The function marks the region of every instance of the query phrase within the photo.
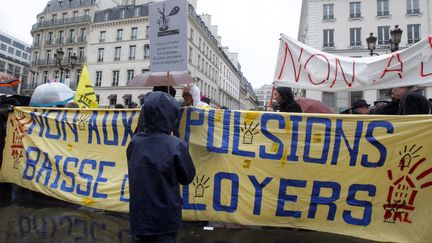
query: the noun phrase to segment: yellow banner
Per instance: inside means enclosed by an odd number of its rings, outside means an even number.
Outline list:
[[[188,220],[201,220],[222,221],[242,224],[304,228],[348,235],[380,241],[403,242],[427,242],[432,236],[429,225],[432,214],[428,200],[432,195],[432,167],[431,156],[432,116],[372,116],[296,114],[243,111],[189,109],[183,111],[179,132],[188,143],[198,174],[191,184],[183,187],[183,219]],[[0,180],[14,183],[70,202],[108,210],[124,212],[128,210],[128,183],[125,150],[137,122],[138,110],[62,110],[17,108],[8,121],[8,131]]]

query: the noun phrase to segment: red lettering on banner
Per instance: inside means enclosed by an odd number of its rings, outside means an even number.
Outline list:
[[[392,55],[392,56],[389,60],[386,67],[380,77],[381,80],[388,72],[398,72],[398,76],[402,79],[403,67],[403,63],[400,58],[400,54],[398,53],[396,53]],[[400,64],[400,68],[396,69],[390,69],[390,67],[395,56]]]
[[[339,59],[337,57],[336,60],[336,68],[334,80],[333,79],[331,86],[330,84],[330,88],[334,88],[333,87],[336,81],[339,67],[340,67],[344,82],[350,87],[352,87],[352,85],[355,79],[355,62],[352,63],[352,77],[351,82],[348,82],[346,78],[345,73],[343,69]]]
[[[432,71],[431,73],[426,73],[425,75],[424,70],[424,64],[425,63],[421,62],[421,68],[420,73],[421,77],[426,77],[432,75]]]
[[[300,62],[301,56],[302,58],[304,48],[301,48],[299,57],[297,58],[297,62],[300,64],[298,68],[298,73],[295,65],[294,58],[293,54],[287,43],[285,43],[285,48],[283,64],[278,78],[280,81],[284,69],[286,64],[287,54],[289,53],[291,61],[293,68],[294,73],[295,81],[298,82],[300,75],[302,67],[302,65]]]
[[[424,70],[424,62],[421,62],[420,75],[422,77],[426,77],[432,75],[432,71],[431,73],[426,73],[425,75]],[[431,50],[432,48],[432,36],[429,36],[428,39]]]
[[[316,82],[311,78],[310,74],[308,74],[308,78],[311,83],[315,85],[319,85],[323,83],[329,79],[330,73],[330,63],[328,59],[325,55],[319,54],[313,54],[306,62],[304,66],[306,70],[307,68],[307,66],[310,60],[316,56],[323,57],[327,63],[327,77],[321,81],[320,82]]]

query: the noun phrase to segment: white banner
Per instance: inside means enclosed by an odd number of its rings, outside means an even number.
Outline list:
[[[310,89],[324,91],[352,91],[372,89],[382,89],[394,87],[414,85],[423,85],[432,82],[432,35],[422,40],[409,48],[389,54],[379,56],[359,58],[352,58],[330,54],[310,47],[282,34],[274,78],[276,86],[288,86],[296,88]]]
[[[187,70],[187,27],[188,5],[187,0],[171,0],[149,4],[150,39],[150,70],[154,72],[179,71],[183,71]]]

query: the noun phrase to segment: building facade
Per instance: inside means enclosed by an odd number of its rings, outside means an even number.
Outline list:
[[[30,57],[31,46],[28,44],[15,38],[12,36],[0,31],[0,72],[5,72],[18,78],[22,81],[17,88],[18,93],[20,93],[20,90],[27,88],[24,86],[28,83],[27,80],[29,71]]]
[[[309,0],[303,0],[298,36],[298,40],[319,50],[338,55],[353,57],[365,57],[369,55],[366,39],[371,33],[378,38],[376,53],[383,54],[390,52],[390,32],[397,24],[403,31],[402,39],[398,49],[404,49],[417,42],[431,33],[431,22],[432,12],[430,0]],[[340,111],[350,107],[355,100],[366,99],[368,103],[382,99],[388,99],[388,90],[373,90],[354,92],[339,92],[335,93],[306,90],[306,97],[322,100],[326,104],[335,110]],[[418,87],[428,97],[432,97],[432,86]]]
[[[70,84],[71,88],[75,89],[81,74],[81,67],[87,61],[88,36],[92,21],[97,10],[116,6],[114,2],[107,0],[52,0],[47,3],[45,8],[41,13],[37,15],[37,22],[32,27],[31,33],[33,38],[30,69],[31,71],[28,87],[22,92],[31,93],[37,85],[49,82],[57,82],[62,81]],[[60,61],[58,52],[61,50],[64,54],[63,58]],[[78,57],[75,65],[72,64],[72,56]]]
[[[39,84],[52,80],[59,81],[61,75],[64,82],[70,80],[70,88],[75,88],[80,76],[82,63],[86,62],[91,80],[95,87],[95,91],[101,106],[108,106],[120,103],[126,105],[133,101],[139,104],[143,102],[144,94],[151,90],[147,88],[125,87],[127,82],[138,74],[149,71],[150,63],[149,23],[148,14],[148,0],[135,1],[71,0],[71,4],[66,7],[62,1],[50,1],[44,11],[38,15],[38,21],[32,29],[33,42],[32,61],[33,76],[29,86],[33,89]],[[217,32],[217,26],[211,25],[211,15],[198,15],[195,11],[196,1],[189,1],[188,30],[188,71],[195,80],[202,93],[214,107],[225,106],[231,109],[241,109],[240,86],[249,84],[243,76],[235,53],[230,53],[227,48],[220,45],[220,37]],[[56,63],[55,55],[58,49],[62,49],[65,54],[62,62],[66,68],[62,76]],[[71,58],[73,54],[77,55],[78,61],[75,67],[70,66]],[[176,99],[181,99],[181,89],[179,85]],[[56,41],[66,34],[66,42]],[[65,16],[66,21],[62,19],[58,20],[58,16]],[[72,19],[68,19],[69,14],[73,15]],[[253,94],[243,97],[252,97]],[[81,41],[68,41],[77,39]],[[253,90],[245,88],[249,92]]]

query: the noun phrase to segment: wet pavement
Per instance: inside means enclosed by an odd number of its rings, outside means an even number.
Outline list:
[[[115,213],[78,206],[54,199],[13,185],[13,199],[9,187],[2,184],[0,190],[0,243],[25,242],[35,243],[46,242],[130,242],[128,214]],[[228,228],[222,224],[212,230],[204,230],[203,226],[208,226],[208,222],[185,222],[178,234],[176,242],[186,243],[304,243],[351,242],[356,243],[374,242],[366,240],[334,234],[287,228],[268,228],[258,227],[248,228],[231,226]]]

